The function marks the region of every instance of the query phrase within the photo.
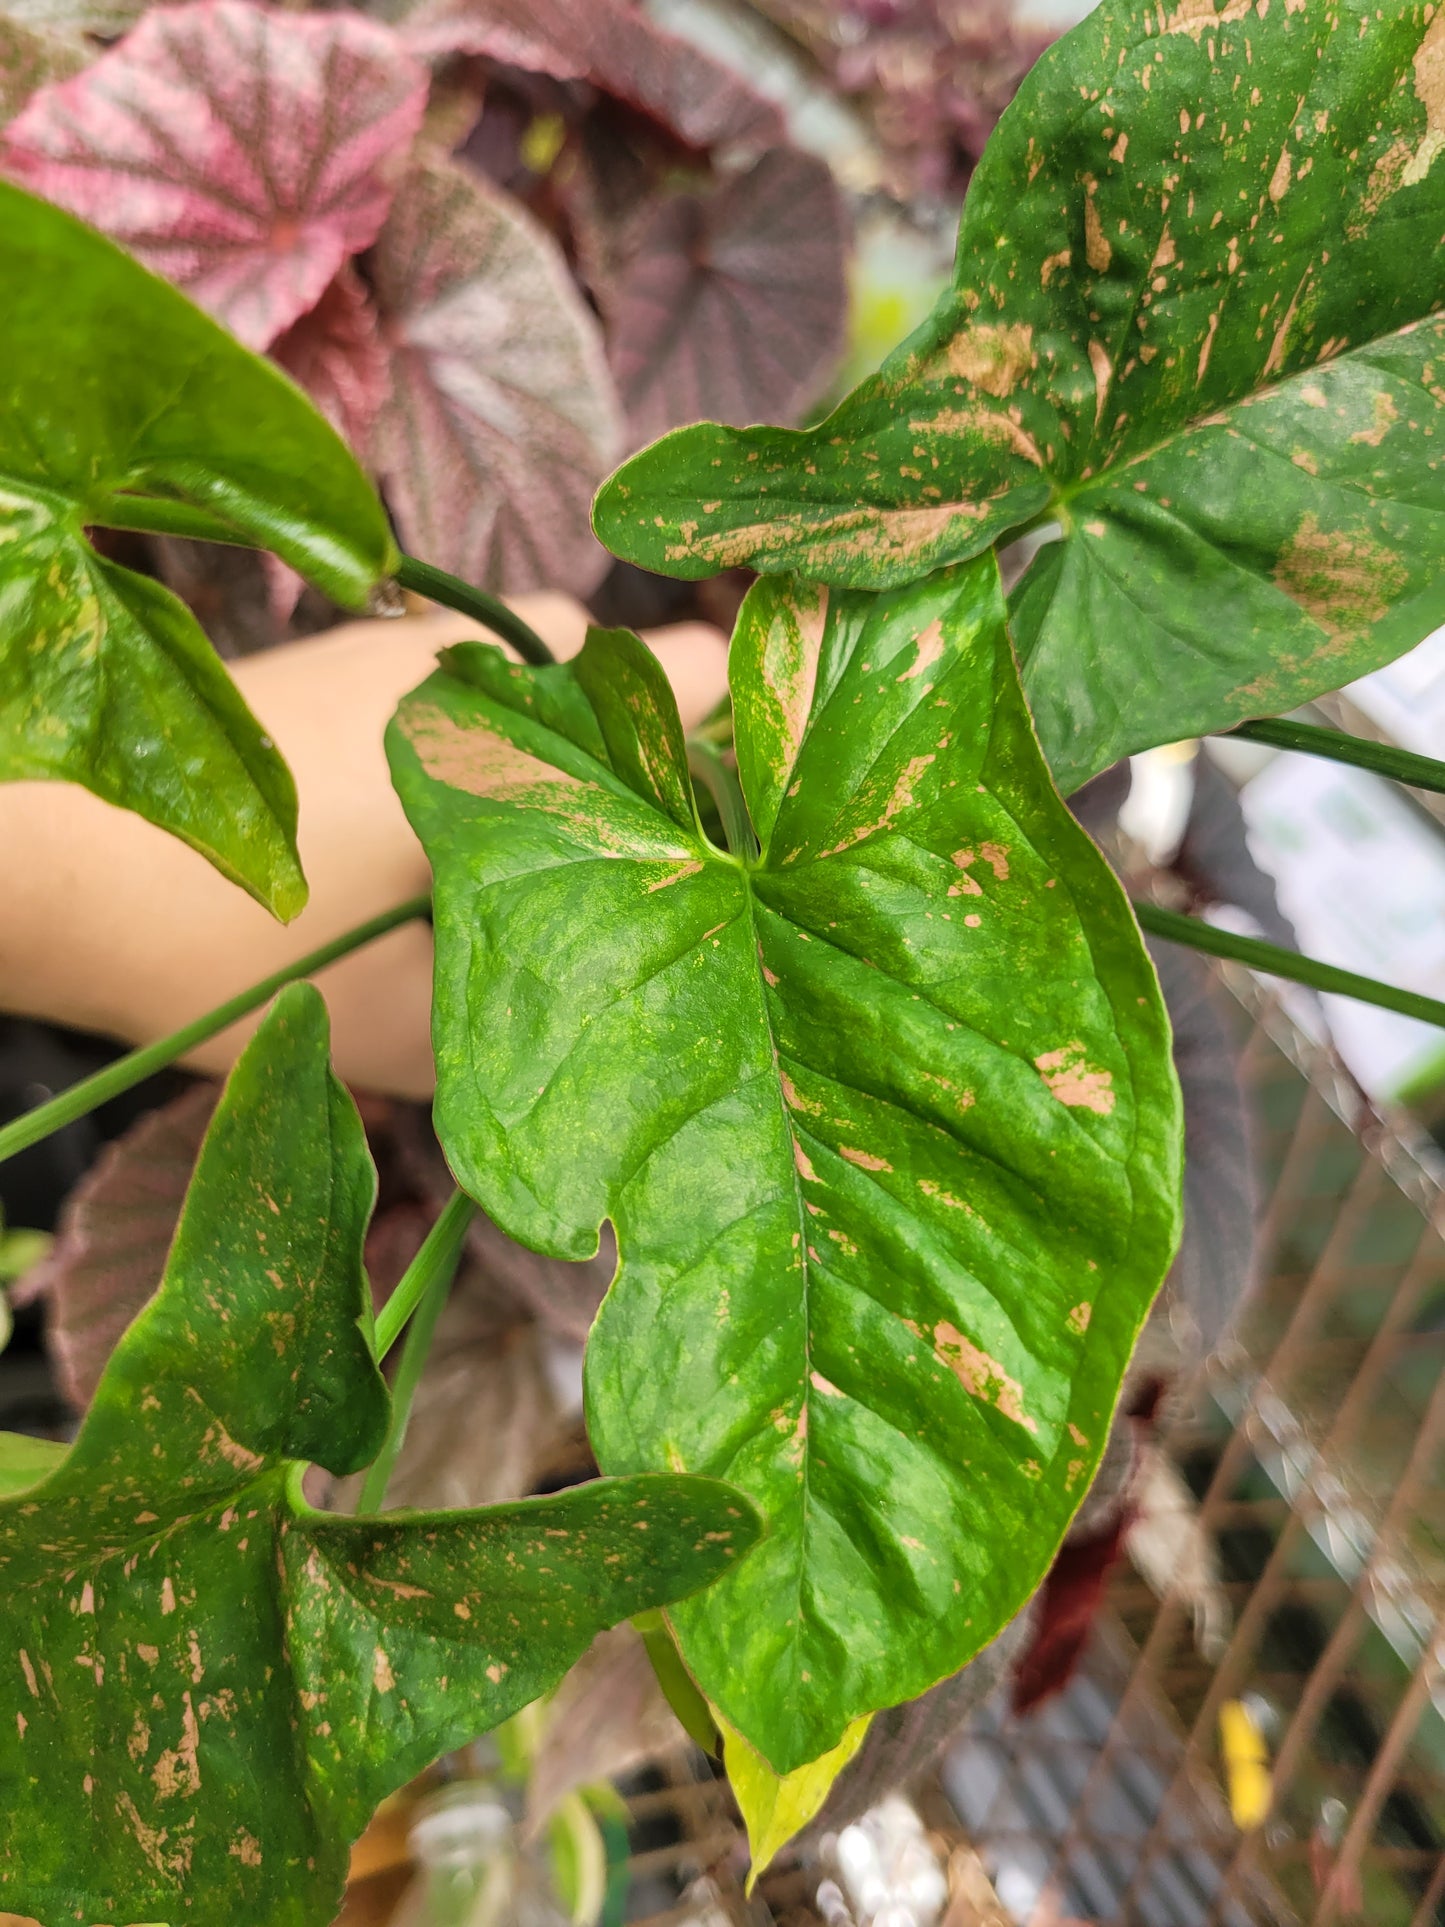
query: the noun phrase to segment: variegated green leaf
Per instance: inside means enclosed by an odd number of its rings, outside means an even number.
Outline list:
[[[0,360],[6,384],[0,402],[0,779],[70,780],[178,835],[284,919],[296,915],[307,899],[295,843],[297,804],[291,773],[221,665],[190,610],[159,583],[97,553],[86,528],[144,513],[148,497],[169,511],[199,508],[228,522],[240,540],[273,550],[337,600],[359,608],[398,558],[377,496],[339,438],[288,379],[111,243],[49,204],[0,181]]]
[[[734,1573],[669,1616],[696,1684],[779,1774],[818,1759],[861,1714],[905,1700],[963,1664],[1014,1614],[1044,1572],[1098,1459],[1128,1352],[1173,1248],[1180,1131],[1166,1024],[1154,976],[1119,888],[1050,785],[1021,700],[992,557],[883,598],[760,583],[745,606],[731,654],[740,773],[762,848],[755,862],[720,853],[697,830],[677,712],[658,665],[626,631],[594,632],[575,663],[534,671],[467,644],[403,704],[389,736],[394,778],[436,872],[438,1127],[457,1176],[514,1237],[559,1257],[587,1257],[611,1218],[622,1262],[587,1349],[588,1427],[603,1467],[724,1473],[768,1513],[769,1537]]]
[[[815,430],[682,429],[628,463],[598,497],[598,532],[619,555],[679,575],[742,564],[883,588],[978,551],[1028,522],[1057,521],[1062,534],[1040,553],[1015,596],[1013,620],[1028,695],[1052,769],[1067,791],[1125,752],[1295,705],[1391,659],[1445,619],[1445,536],[1440,463],[1445,437],[1445,320],[1439,317],[1445,176],[1445,12],[1423,0],[1108,0],[1042,58],[998,128],[971,183],[960,232],[955,283],[930,322]]]
[[[551,1687],[602,1626],[708,1581],[750,1544],[757,1526],[743,1498],[702,1478],[603,1480],[553,1498],[479,1511],[351,1518],[313,1512],[299,1492],[305,1458],[345,1474],[369,1461],[387,1430],[388,1400],[369,1345],[371,1314],[360,1253],[376,1184],[355,1105],[328,1070],[325,1007],[312,988],[287,990],[237,1065],[208,1133],[160,1291],[118,1345],[69,1456],[0,1438],[0,1909],[47,1921],[230,1921],[263,1927],[327,1927],[340,1903],[350,1843],[387,1791]]]

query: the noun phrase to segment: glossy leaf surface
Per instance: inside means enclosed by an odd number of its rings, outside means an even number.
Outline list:
[[[357,608],[394,565],[395,551],[377,497],[344,446],[284,376],[247,352],[182,296],[69,215],[0,182],[5,290],[0,327],[8,392],[0,411],[0,779],[51,777],[77,782],[183,838],[280,915],[294,915],[306,899],[295,848],[296,801],[289,771],[246,707],[187,608],[162,586],[98,556],[83,532],[115,490],[179,500],[216,512],[259,546],[269,547],[340,602]]]
[[[314,305],[347,258],[375,240],[390,203],[390,179],[421,124],[428,89],[425,70],[387,27],[349,12],[301,14],[253,6],[246,0],[197,0],[194,5],[154,7],[122,42],[71,80],[42,89],[7,131],[4,161],[13,176],[106,232],[227,324],[246,345],[261,349]]]
[[[1041,59],[997,129],[970,187],[959,238],[955,286],[929,323],[815,431],[694,429],[640,454],[602,492],[596,524],[611,548],[646,566],[693,576],[741,563],[877,588],[977,552],[1032,518],[1058,518],[1064,537],[1040,553],[1015,596],[1014,631],[1047,758],[1066,791],[1127,752],[1293,706],[1393,658],[1445,619],[1445,522],[1438,512],[1445,392],[1438,253],[1445,211],[1445,17],[1425,0],[1297,0],[1262,6],[1239,0],[1108,0]]]
[[[677,713],[659,666],[626,631],[595,632],[573,664],[528,672],[484,645],[464,645],[401,708],[390,735],[394,777],[436,872],[438,1129],[456,1174],[513,1236],[558,1256],[587,1256],[610,1217],[622,1260],[587,1347],[587,1424],[601,1464],[724,1472],[769,1515],[770,1536],[739,1570],[670,1617],[696,1684],[780,1774],[830,1751],[853,1718],[919,1693],[985,1644],[1033,1590],[1089,1482],[1131,1345],[1172,1252],[1178,1211],[1179,1105],[1157,984],[1118,886],[1049,785],[1017,686],[992,557],[882,599],[759,584],[743,609],[731,659],[740,773],[763,853],[750,868],[716,851],[697,831]]]
[[[842,345],[847,311],[847,222],[839,191],[825,163],[791,148],[775,148],[740,176],[719,182],[709,193],[678,193],[660,201],[638,224],[617,278],[602,290],[610,337],[610,357],[636,441],[703,417],[742,423],[775,414],[793,419],[826,379]]]
[[[565,586],[581,593],[596,583],[608,561],[589,531],[587,502],[619,442],[618,408],[596,320],[574,288],[559,248],[517,203],[457,165],[430,159],[415,164],[403,183],[370,265],[391,356],[392,391],[376,426],[375,457],[408,547],[468,580],[500,591]]]
[[[355,1518],[313,1512],[299,1496],[301,1459],[352,1472],[372,1457],[387,1427],[387,1395],[372,1357],[361,1244],[376,1184],[355,1106],[328,1069],[325,1006],[312,988],[285,991],[235,1069],[208,1135],[161,1289],[116,1350],[71,1454],[49,1478],[0,1503],[0,1645],[7,1711],[0,1742],[6,1826],[0,1840],[0,1907],[49,1919],[263,1920],[279,1927],[326,1927],[340,1902],[348,1848],[380,1798],[434,1759],[551,1687],[602,1625],[707,1580],[749,1543],[755,1528],[743,1500],[703,1479],[601,1481],[553,1498],[484,1511]]]

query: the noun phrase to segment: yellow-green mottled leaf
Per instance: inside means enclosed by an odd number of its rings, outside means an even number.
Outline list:
[[[757,1751],[719,1716],[724,1746],[724,1765],[747,1831],[751,1861],[747,1884],[748,1893],[779,1851],[818,1814],[838,1776],[853,1759],[866,1735],[872,1716],[861,1717],[848,1728],[839,1744],[827,1753],[785,1775],[779,1775]]]
[[[1289,707],[1392,659],[1445,619],[1445,321],[1440,314],[1445,188],[1445,12],[1421,0],[1107,0],[1042,58],[1000,124],[969,186],[952,286],[930,321],[814,430],[685,428],[632,459],[598,496],[597,530],[620,556],[690,577],[741,564],[880,589],[973,554],[1035,519],[1060,524],[1016,591],[1012,618],[1027,692],[1049,763],[1066,792],[1124,753]]]
[[[769,1535],[735,1572],[667,1616],[695,1684],[781,1773],[827,1753],[857,1717],[916,1696],[988,1644],[1042,1578],[1097,1463],[1132,1343],[1172,1252],[1178,1214],[1179,1104],[1158,985],[1119,887],[1050,784],[1021,698],[992,557],[892,594],[832,593],[768,579],[750,592],[731,649],[739,773],[761,846],[755,861],[719,852],[684,809],[684,743],[666,678],[634,636],[595,630],[572,664],[525,670],[484,644],[461,646],[401,707],[388,736],[394,779],[435,869],[437,1126],[458,1179],[514,1237],[558,1257],[588,1257],[610,1218],[621,1264],[588,1343],[588,1433],[606,1471],[702,1470],[736,1483],[768,1514]]]
[[[0,401],[0,780],[50,778],[72,781],[178,835],[284,919],[296,915],[307,899],[295,843],[297,804],[291,775],[184,604],[158,583],[101,556],[86,537],[119,492],[218,514],[244,540],[272,550],[338,601],[357,608],[395,565],[396,552],[376,494],[337,435],[289,380],[114,245],[58,209],[0,181],[0,354],[6,387]]]
[[[0,1498],[25,1491],[56,1470],[65,1458],[68,1448],[64,1445],[50,1440],[0,1431]]]
[[[355,1106],[329,1070],[325,1006],[308,985],[285,991],[235,1068],[208,1132],[160,1289],[117,1346],[69,1455],[0,1503],[0,1910],[47,1921],[231,1921],[263,1927],[326,1927],[340,1907],[349,1847],[381,1798],[436,1759],[550,1689],[603,1625],[708,1582],[752,1542],[757,1524],[744,1499],[706,1479],[670,1477],[599,1481],[552,1498],[483,1510],[354,1518],[313,1512],[299,1491],[305,1459],[345,1475],[372,1459],[388,1427],[388,1398],[370,1349],[371,1309],[360,1254],[376,1183]]]

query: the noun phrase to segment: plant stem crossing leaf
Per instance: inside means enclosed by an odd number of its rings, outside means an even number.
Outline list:
[[[724,1472],[769,1514],[770,1536],[739,1570],[670,1616],[688,1667],[708,1698],[780,1774],[828,1753],[856,1717],[916,1695],[983,1647],[1034,1589],[1090,1479],[1134,1337],[1171,1255],[1178,1211],[1179,1108],[1157,983],[1117,884],[1049,785],[1018,689],[992,558],[881,599],[764,582],[746,603],[731,653],[739,770],[762,850],[754,864],[718,852],[697,830],[678,715],[659,666],[626,631],[594,632],[574,663],[532,672],[477,644],[447,652],[443,669],[403,704],[389,736],[395,780],[436,871],[438,1127],[457,1178],[514,1237],[560,1257],[590,1255],[604,1217],[614,1221],[622,1263],[588,1344],[587,1423],[603,1466]]]

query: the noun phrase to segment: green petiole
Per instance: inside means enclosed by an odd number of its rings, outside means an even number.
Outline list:
[[[1445,794],[1445,763],[1419,754],[1359,738],[1343,732],[1282,718],[1268,718],[1242,724],[1227,733],[1231,736],[1285,750],[1308,754],[1362,768],[1408,786]]]
[[[403,553],[394,579],[403,587],[472,618],[512,645],[526,662],[538,667],[556,661],[546,642],[504,602],[433,565]],[[254,547],[250,540],[221,517],[178,500],[112,491],[91,504],[92,525],[114,529],[167,534],[237,546]]]
[[[1150,903],[1135,901],[1134,908],[1141,928],[1163,939],[1234,961],[1271,975],[1301,983],[1317,990],[1342,995],[1445,1028],[1445,1003],[1418,993],[1389,986],[1378,981],[1295,953],[1264,941],[1221,929],[1200,919],[1172,912]]]
[[[441,1311],[446,1301],[475,1208],[472,1200],[459,1190],[454,1193],[376,1321],[375,1348],[378,1359],[384,1357],[406,1325],[406,1337],[392,1389],[391,1419],[385,1443],[366,1475],[356,1509],[361,1513],[378,1512],[406,1434],[410,1411]]]

